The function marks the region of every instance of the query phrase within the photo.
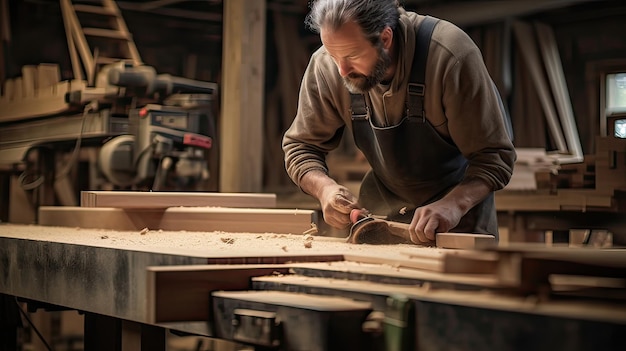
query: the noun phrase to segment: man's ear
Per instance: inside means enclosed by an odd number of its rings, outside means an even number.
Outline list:
[[[381,33],[380,37],[383,45],[383,48],[389,50],[391,46],[393,37],[393,30],[388,26],[386,26]]]

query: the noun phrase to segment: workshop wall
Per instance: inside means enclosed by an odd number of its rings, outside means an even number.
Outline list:
[[[626,68],[626,23],[623,19],[626,12],[626,3],[619,1],[598,1],[510,20],[519,20],[529,23],[540,22],[550,25],[555,33],[584,153],[589,154],[594,152],[594,138],[598,134],[599,108],[598,102],[599,76],[606,69]],[[320,44],[318,36],[308,32],[303,23],[307,10],[307,4],[291,5],[278,1],[268,1],[266,50],[265,117],[264,185],[269,190],[294,187],[284,171],[280,139],[295,114],[300,79],[310,55]],[[213,1],[211,10],[202,12],[209,19],[197,19],[126,10],[122,12],[145,63],[156,67],[158,72],[221,83],[221,56],[222,44],[221,1]],[[502,57],[500,45],[512,34],[505,20],[465,28],[483,50],[488,66],[509,108],[515,131],[515,144],[519,147],[551,147],[545,119],[534,88],[528,78],[527,70],[520,57],[519,48],[512,39],[510,46],[510,55]],[[6,78],[18,76],[23,65],[47,62],[59,63],[63,80],[71,78],[71,70],[60,9],[57,1],[20,1],[10,3],[11,41],[5,51],[7,58],[2,72]],[[511,66],[511,81],[504,80],[503,61],[509,57]],[[353,156],[354,149],[350,144],[342,146],[339,152]],[[216,101],[217,124],[220,119],[219,97]],[[217,155],[213,160],[213,167],[217,167]]]

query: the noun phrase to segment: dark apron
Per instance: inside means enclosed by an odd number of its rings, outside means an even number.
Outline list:
[[[405,117],[399,124],[391,127],[376,127],[371,122],[371,118],[353,118],[353,134],[356,145],[364,154],[373,169],[365,175],[361,185],[359,197],[360,204],[374,214],[386,216],[390,220],[410,223],[416,208],[433,202],[441,198],[462,180],[467,166],[467,161],[454,144],[440,135],[424,117]],[[488,197],[469,211],[450,232],[476,233],[498,235],[497,222],[493,192]]]

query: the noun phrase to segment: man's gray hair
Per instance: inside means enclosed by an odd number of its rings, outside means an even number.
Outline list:
[[[399,19],[399,5],[398,0],[313,0],[311,6],[311,10],[305,19],[305,23],[309,29],[316,33],[320,33],[321,27],[327,27],[333,30],[337,29],[347,22],[353,21],[357,23],[363,31],[365,36],[374,44],[378,42],[380,34],[384,28],[388,26],[394,31],[396,27]]]

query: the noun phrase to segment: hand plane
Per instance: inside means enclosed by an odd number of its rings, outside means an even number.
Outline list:
[[[409,229],[409,224],[386,220],[370,215],[366,210],[353,209],[350,214],[350,220],[352,224],[347,241],[348,243],[361,244],[397,244],[401,243],[425,245],[428,246],[434,246],[435,242],[430,243],[412,242],[410,238]]]

